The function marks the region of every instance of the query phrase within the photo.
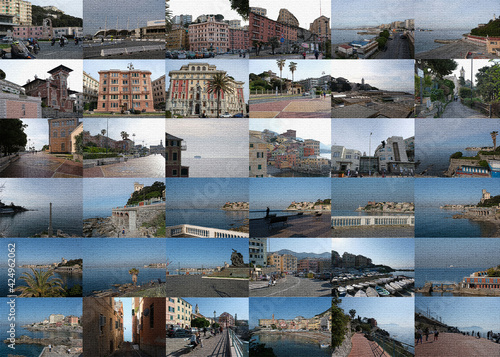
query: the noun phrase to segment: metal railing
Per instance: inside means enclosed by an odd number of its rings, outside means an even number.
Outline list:
[[[372,335],[373,340],[383,349],[385,353],[393,357],[400,357],[415,356],[415,351],[414,346],[401,342],[397,341],[397,342],[393,339],[386,338],[379,335]]]
[[[233,330],[229,328],[228,330],[229,332],[230,346],[231,356],[229,357],[247,357],[249,356],[249,342],[245,341],[241,341],[237,336]],[[234,356],[233,355],[233,350],[234,352]]]

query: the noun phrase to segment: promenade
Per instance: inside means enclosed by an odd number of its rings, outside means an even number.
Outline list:
[[[369,341],[369,340],[365,338],[363,333],[357,333],[352,336],[351,342],[352,340],[352,348],[349,357],[390,357],[390,355],[386,354],[383,350],[377,343],[373,341]],[[438,356],[437,354],[432,356]],[[439,356],[444,356],[443,354]]]
[[[415,346],[415,352],[417,356],[422,357],[449,356],[475,356],[479,357],[500,356],[500,344],[498,344],[483,338],[479,339],[472,336],[466,336],[456,333],[440,333],[437,341],[433,341],[433,335],[429,336],[429,341],[424,341],[424,343]]]
[[[248,279],[223,279],[204,277],[201,275],[169,275],[166,279],[166,296],[179,296],[202,297],[248,297]]]
[[[133,158],[129,159],[125,162],[119,162],[121,163],[103,165],[83,169],[84,177],[165,177],[165,160],[162,155],[157,154],[138,158]]]
[[[62,157],[60,157],[42,152],[33,153],[25,153],[20,155],[19,159],[12,163],[0,173],[0,177],[19,178],[79,178],[83,176],[83,169],[81,163],[72,161]]]
[[[316,238],[323,237],[331,237],[331,218],[329,210],[328,212],[323,212],[321,216],[307,215],[309,214],[289,216],[286,222],[279,222],[270,224],[268,219],[263,218],[250,220],[250,231],[252,237],[312,237]]]
[[[467,52],[476,52],[481,53],[482,58],[498,58],[493,55],[486,53],[486,46],[470,42],[461,39],[453,43],[443,45],[437,48],[427,51],[423,52],[419,52],[415,54],[415,58],[420,59],[445,59],[462,58],[466,58]]]
[[[323,98],[317,98],[313,99],[308,97],[287,97],[283,98],[277,97],[261,97],[255,96],[250,101],[250,117],[253,118],[330,118],[331,114],[331,102],[329,97]]]
[[[227,356],[229,338],[227,329],[222,332],[214,336],[210,336],[207,332],[207,337],[203,337],[203,333],[201,333],[201,338],[203,347],[200,345],[190,350],[185,346],[189,344],[189,338],[167,338],[166,345],[166,355],[174,357],[186,355],[196,357],[223,357]]]

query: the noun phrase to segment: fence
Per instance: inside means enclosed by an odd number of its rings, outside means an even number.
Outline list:
[[[240,340],[232,329],[228,329],[229,333],[230,341],[230,346],[231,356],[229,357],[248,357],[249,355],[249,343],[245,341]]]
[[[401,357],[414,356],[414,346],[391,339],[377,335],[372,335],[373,340],[384,350],[386,354],[388,354],[393,357]]]

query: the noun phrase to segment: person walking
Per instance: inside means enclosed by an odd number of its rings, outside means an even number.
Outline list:
[[[438,340],[439,332],[440,331],[436,330],[434,336],[434,341],[437,341]]]
[[[429,329],[427,326],[424,330],[424,333],[426,338],[426,342],[428,341],[429,333]]]
[[[316,59],[318,60],[319,56],[319,54],[318,50],[315,50],[314,53]]]
[[[423,333],[421,329],[419,328],[416,333],[416,344],[417,346],[420,340],[421,345],[423,343],[422,340],[422,335]]]

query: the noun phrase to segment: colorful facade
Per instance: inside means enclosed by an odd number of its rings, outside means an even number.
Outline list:
[[[207,51],[221,53],[219,52],[226,53],[229,47],[229,25],[226,23],[216,21],[214,16],[208,16],[206,22],[190,24],[188,30],[190,51]]]

